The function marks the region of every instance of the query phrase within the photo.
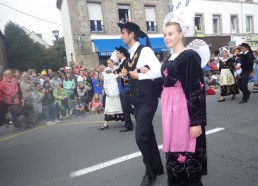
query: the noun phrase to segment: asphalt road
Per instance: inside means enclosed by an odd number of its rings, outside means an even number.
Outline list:
[[[30,131],[10,133],[0,136],[0,185],[3,186],[111,186],[138,186],[141,182],[144,171],[144,167],[142,161],[142,157],[137,154],[131,154],[139,151],[135,143],[134,132],[119,133],[119,129],[123,127],[123,122],[112,122],[109,129],[101,132],[97,129],[103,122],[103,115],[97,116],[87,116],[81,119],[69,119],[60,124],[52,126],[39,126]],[[258,94],[252,94],[249,103],[239,105],[240,95],[238,95],[236,100],[231,100],[228,96],[225,102],[217,103],[218,95],[212,96],[207,96],[207,110],[208,122],[207,131],[218,128],[224,128],[226,129],[207,135],[208,157],[208,175],[203,178],[204,186],[258,186]],[[158,144],[162,144],[161,139],[161,118],[160,109],[158,109],[154,121],[156,136]],[[158,176],[154,186],[166,186],[166,175]],[[77,176],[73,178],[73,173],[79,170],[84,170],[81,172],[76,172]],[[165,154],[161,151],[163,162],[165,162]],[[119,164],[115,161],[121,161]]]

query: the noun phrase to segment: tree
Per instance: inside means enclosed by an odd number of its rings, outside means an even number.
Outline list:
[[[33,68],[39,71],[43,69],[51,67],[50,66],[50,64],[49,59],[46,53],[46,49],[38,43],[34,43],[33,41],[19,25],[10,21],[6,24],[5,28],[6,48],[7,52],[7,56],[10,68],[21,69],[19,70],[25,71],[30,68]]]
[[[55,44],[48,49],[47,50],[47,55],[50,61],[51,67],[53,70],[57,70],[61,67],[65,66],[66,64],[66,55],[64,39],[62,38],[58,39],[60,40],[55,40],[54,43]]]

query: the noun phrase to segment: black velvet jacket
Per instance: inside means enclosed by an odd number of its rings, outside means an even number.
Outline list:
[[[175,86],[176,82],[180,82],[184,92],[187,100],[188,109],[190,120],[190,126],[198,126],[196,125],[206,126],[206,102],[205,89],[203,75],[201,67],[201,59],[199,55],[195,51],[191,50],[186,50],[181,53],[173,60],[169,60],[170,56],[162,66],[161,71],[163,77],[164,83],[164,87],[170,87]]]

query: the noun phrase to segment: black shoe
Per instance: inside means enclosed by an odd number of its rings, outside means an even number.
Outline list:
[[[249,90],[249,96],[248,94],[247,101],[250,97],[251,93]]]
[[[124,128],[118,131],[122,133],[124,132],[131,131],[134,129],[132,128]]]
[[[224,102],[226,100],[224,99],[220,99],[222,100],[218,100],[218,102]]]
[[[140,185],[141,186],[152,186],[155,181],[156,177],[151,177],[148,175],[144,175],[143,179]]]
[[[232,100],[236,99],[236,95],[234,94],[231,98]]]
[[[240,104],[247,103],[247,100],[242,100],[238,103]]]
[[[104,130],[109,128],[109,125],[105,126],[103,126],[98,129],[100,130]]]

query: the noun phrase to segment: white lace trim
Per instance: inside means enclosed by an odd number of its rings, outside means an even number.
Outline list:
[[[119,111],[112,112],[104,111],[104,114],[111,115],[119,114],[123,114],[123,112]]]

